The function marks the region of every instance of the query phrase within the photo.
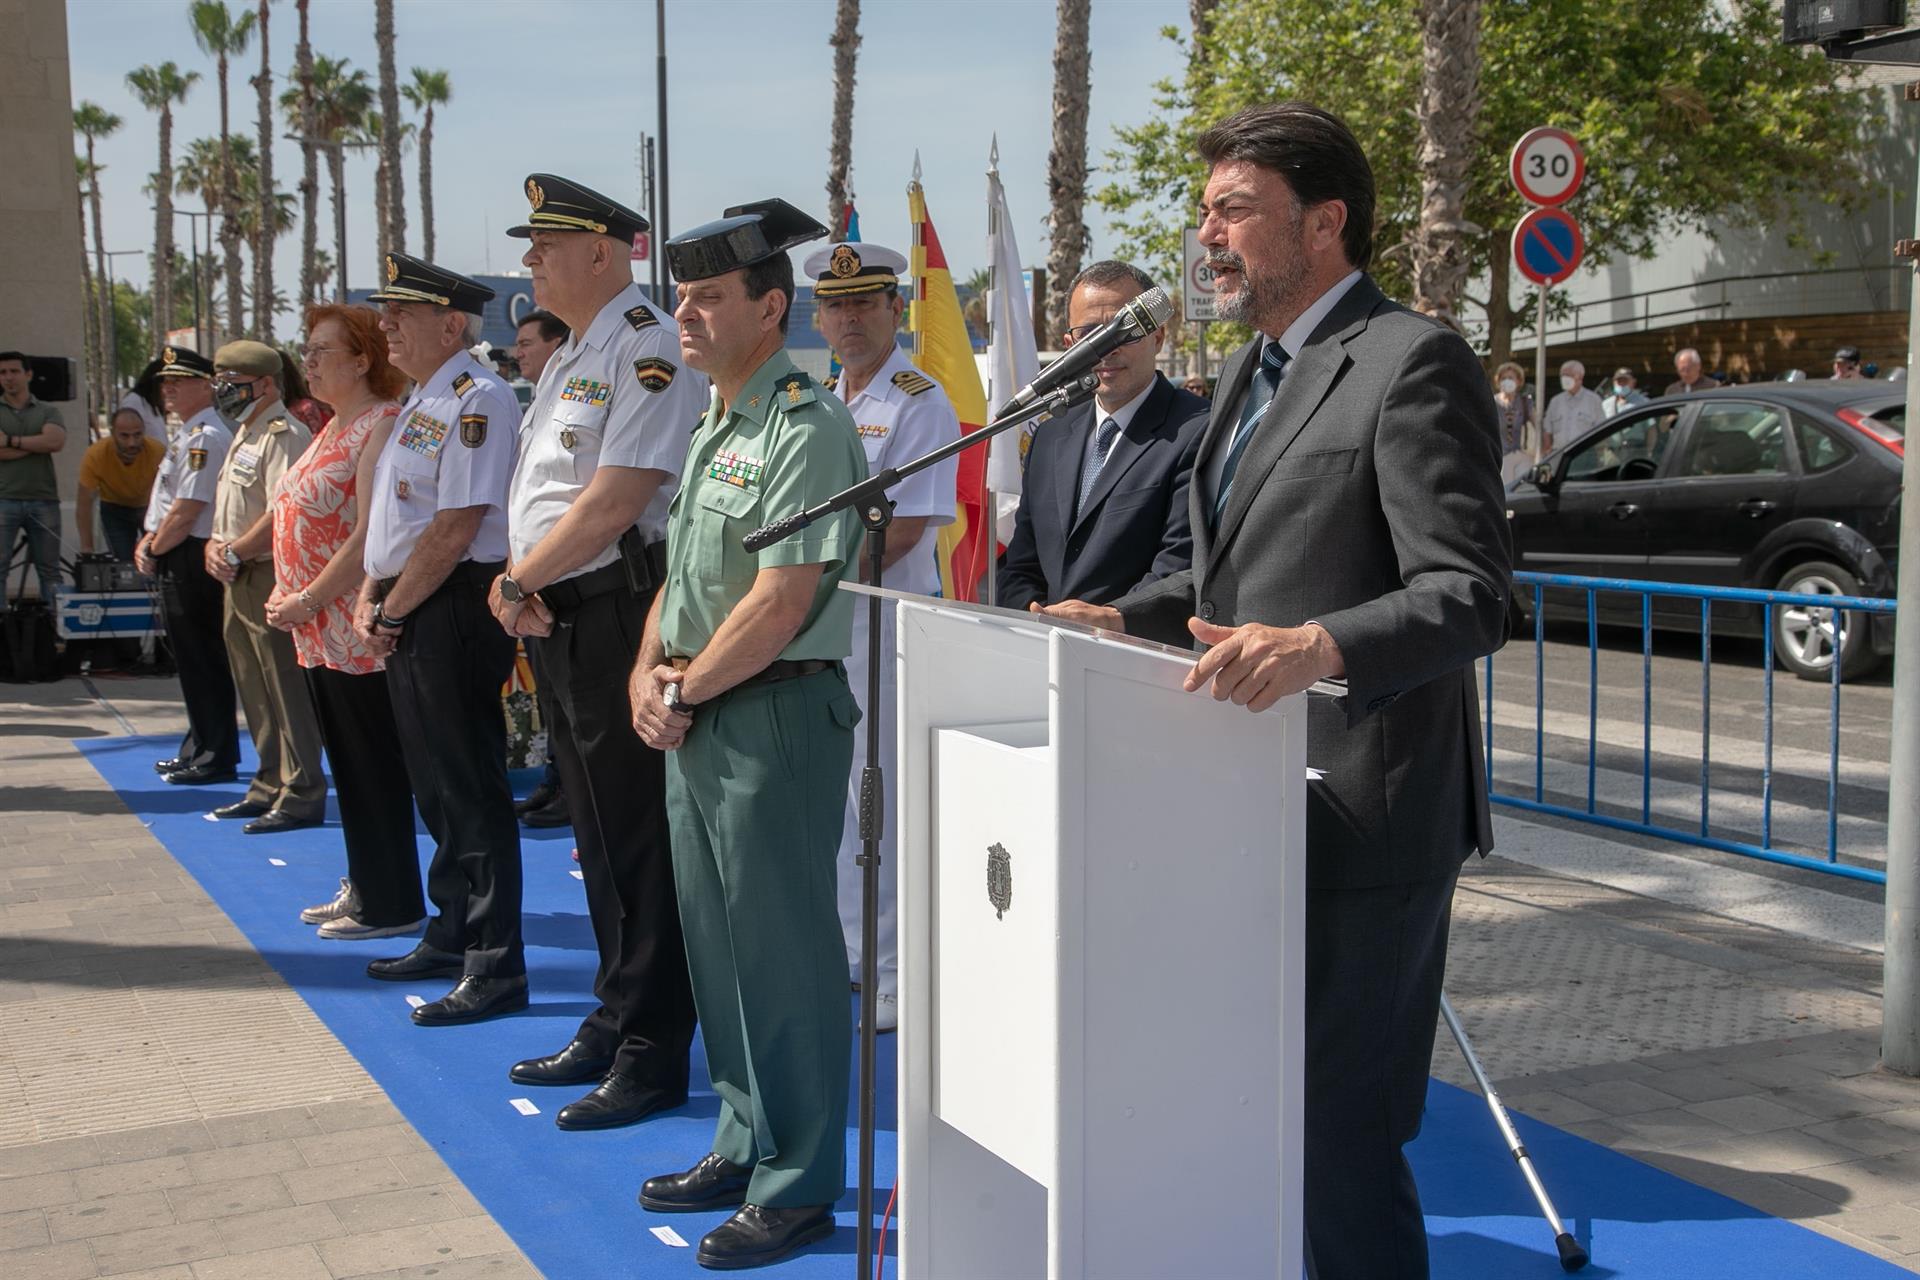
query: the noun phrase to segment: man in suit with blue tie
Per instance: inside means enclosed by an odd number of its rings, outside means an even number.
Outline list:
[[[1011,609],[1035,608],[1070,598],[1104,604],[1145,583],[1189,567],[1192,546],[1187,490],[1208,408],[1207,401],[1172,385],[1155,367],[1166,334],[1163,329],[1115,349],[1096,366],[1097,384],[1092,401],[1041,427],[1033,435],[1014,532],[998,569],[998,603]],[[1083,269],[1070,289],[1067,346],[1091,333],[1154,283],[1139,267],[1105,260]],[[1183,626],[1176,634],[1153,637],[1184,644]]]
[[[1345,678],[1348,696],[1308,701],[1308,762],[1326,774],[1307,791],[1304,1197],[1309,1274],[1319,1280],[1425,1280],[1430,1271],[1419,1196],[1401,1148],[1418,1133],[1441,993],[1452,891],[1463,859],[1493,847],[1472,664],[1502,643],[1511,561],[1491,392],[1476,356],[1455,332],[1387,300],[1365,272],[1373,252],[1374,182],[1365,154],[1345,123],[1305,102],[1247,108],[1201,134],[1196,147],[1209,165],[1201,232],[1222,318],[1251,325],[1255,338],[1225,364],[1190,486],[1194,565],[1106,606],[1066,603],[1049,612],[1140,635],[1182,624],[1206,650],[1185,683],[1258,712],[1323,678]]]

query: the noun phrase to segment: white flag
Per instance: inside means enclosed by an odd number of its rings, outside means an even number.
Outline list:
[[[1021,262],[996,165],[988,171],[989,223],[988,258],[993,272],[988,304],[991,333],[988,355],[987,403],[992,418],[1015,393],[1032,382],[1040,370]],[[1010,540],[1022,482],[1021,462],[1033,428],[1032,422],[1000,434],[991,441],[986,484],[997,495],[997,531],[1002,542]]]

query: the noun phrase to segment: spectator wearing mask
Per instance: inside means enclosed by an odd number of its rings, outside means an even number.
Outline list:
[[[1525,373],[1516,362],[1502,363],[1495,371],[1495,400],[1497,412],[1498,436],[1502,452],[1502,482],[1509,486],[1524,473],[1532,461],[1531,444],[1537,421],[1533,398],[1527,389]]]
[[[1601,397],[1604,417],[1609,418],[1632,407],[1648,402],[1648,397],[1637,389],[1637,378],[1632,368],[1622,367],[1615,371],[1606,394]]]
[[[1561,393],[1547,403],[1543,421],[1543,452],[1552,449],[1556,442],[1570,443],[1586,430],[1604,420],[1606,415],[1600,397],[1584,386],[1585,367],[1579,360],[1567,360],[1560,368]]]

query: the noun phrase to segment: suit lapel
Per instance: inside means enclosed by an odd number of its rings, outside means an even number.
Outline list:
[[[1228,503],[1207,551],[1213,556],[1231,540],[1271,470],[1307,426],[1348,362],[1344,342],[1365,328],[1369,315],[1382,296],[1368,277],[1362,276],[1324,319],[1289,368],[1237,468]]]
[[[1090,404],[1075,409],[1054,434],[1053,443],[1059,451],[1055,469],[1052,499],[1057,511],[1057,528],[1063,531],[1062,546],[1074,523],[1074,508],[1080,472],[1080,464],[1085,455],[1086,444],[1092,427],[1091,418],[1092,408]],[[1040,430],[1048,430],[1044,423]]]
[[[1209,420],[1198,449],[1189,490],[1190,525],[1194,542],[1193,564],[1200,569],[1209,562],[1213,537],[1211,522],[1213,496],[1202,478],[1210,473],[1213,454],[1224,447],[1238,416],[1239,400],[1251,377],[1251,368],[1258,345],[1257,341],[1244,346],[1227,360],[1215,388]]]
[[[1078,529],[1100,506],[1121,477],[1145,452],[1147,443],[1164,419],[1166,401],[1171,397],[1171,384],[1157,373],[1155,384],[1127,427],[1113,443],[1093,488],[1075,518],[1070,534]],[[1094,415],[1095,430],[1102,416],[1096,404]]]

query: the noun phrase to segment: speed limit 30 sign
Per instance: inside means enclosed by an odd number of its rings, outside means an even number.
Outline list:
[[[1529,131],[1516,143],[1510,158],[1510,175],[1514,186],[1524,198],[1535,205],[1551,207],[1563,204],[1577,192],[1584,178],[1585,166],[1584,154],[1577,140],[1563,129],[1539,127]]]

